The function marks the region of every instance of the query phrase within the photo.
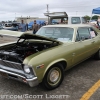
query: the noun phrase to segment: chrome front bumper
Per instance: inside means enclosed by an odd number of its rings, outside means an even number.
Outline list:
[[[0,74],[5,77],[9,79],[13,79],[19,81],[20,81],[27,84],[31,87],[33,87],[39,84],[37,77],[35,75],[34,77],[32,76],[29,78],[26,77],[26,76],[15,73],[8,71],[4,69],[1,69],[0,67]]]

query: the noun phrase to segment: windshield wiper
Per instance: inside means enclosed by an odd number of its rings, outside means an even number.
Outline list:
[[[59,38],[48,37],[51,39],[57,39]]]

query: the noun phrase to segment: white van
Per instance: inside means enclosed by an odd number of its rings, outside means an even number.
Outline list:
[[[86,21],[83,17],[77,16],[71,16],[69,17],[66,12],[54,12],[52,13],[44,13],[45,16],[48,16],[49,22],[47,23],[52,24],[82,24],[86,23]]]

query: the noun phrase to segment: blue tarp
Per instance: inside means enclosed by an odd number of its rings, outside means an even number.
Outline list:
[[[45,22],[46,21],[36,20],[36,23],[40,25],[40,24],[44,24]],[[28,24],[29,25],[33,25],[35,23],[33,21]]]
[[[46,21],[40,20],[36,20],[36,23],[39,25],[43,25],[45,22]],[[33,21],[28,24],[28,28],[32,28],[32,25],[35,23]]]
[[[96,8],[92,10],[92,14],[100,14],[100,7]]]

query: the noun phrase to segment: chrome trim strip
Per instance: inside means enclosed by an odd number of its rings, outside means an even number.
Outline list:
[[[23,70],[22,65],[22,64],[9,61],[0,59],[0,64],[4,66],[16,69],[21,70]]]
[[[31,79],[27,79],[25,80],[29,81],[37,80],[37,77],[35,77]]]
[[[0,72],[2,72],[12,75],[18,76],[18,77],[26,79],[28,85],[31,87],[37,86],[39,83],[38,78],[36,77],[30,78],[32,79],[28,79],[25,77],[14,73],[1,69],[0,68]],[[13,78],[14,79],[20,81],[19,79]],[[9,75],[8,78],[10,78]],[[22,82],[23,82],[23,81],[22,80]]]
[[[20,63],[12,62],[7,60],[3,60],[3,61],[15,64],[22,65]],[[1,58],[0,60],[2,60]]]
[[[11,72],[5,71],[7,70],[0,69],[0,72],[2,72],[13,75],[23,78],[27,79],[26,78],[26,77],[19,75]]]

